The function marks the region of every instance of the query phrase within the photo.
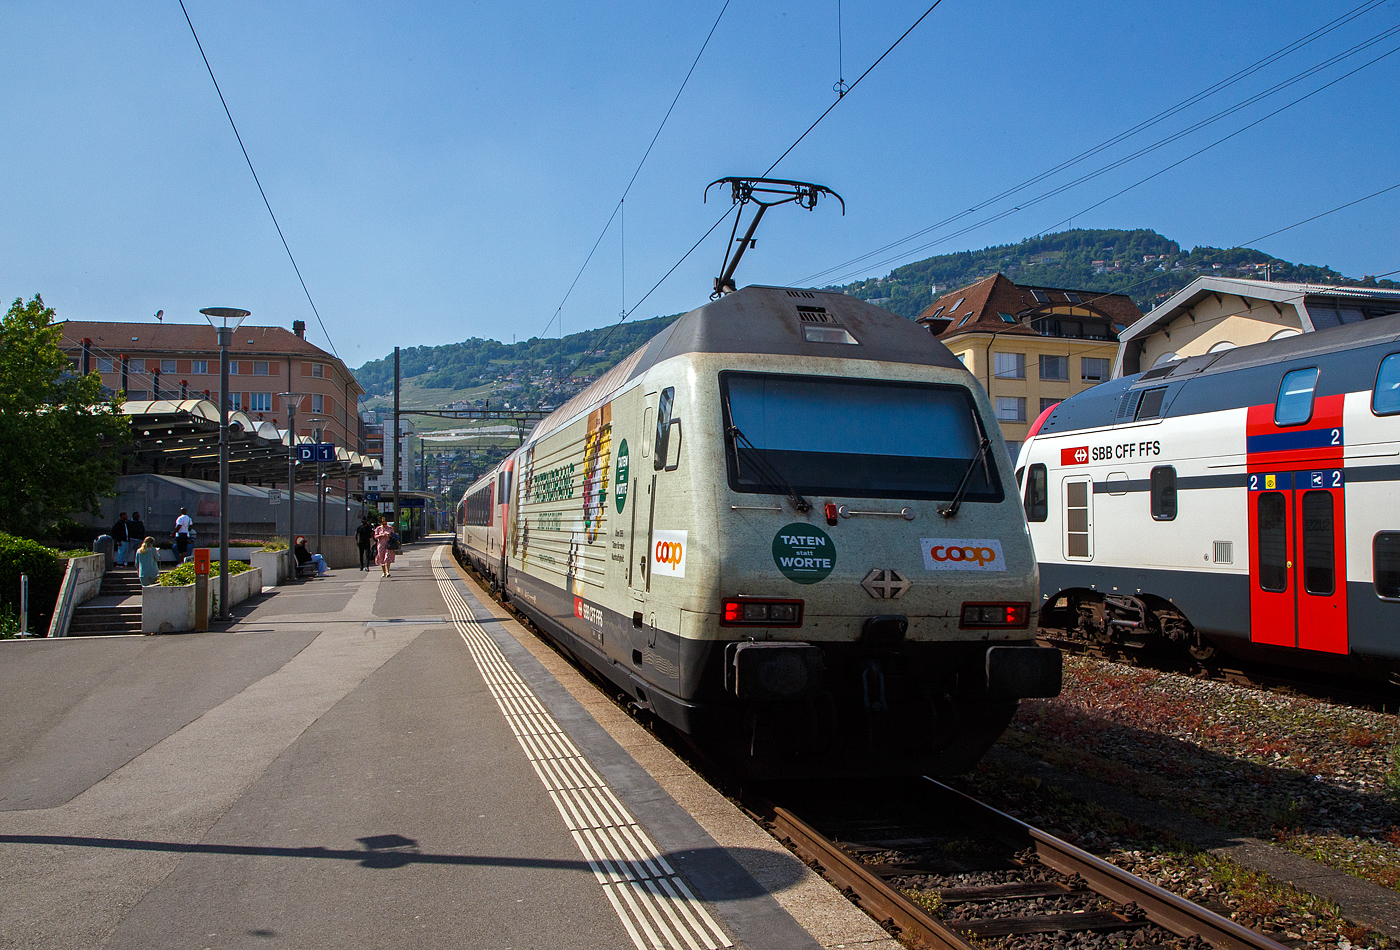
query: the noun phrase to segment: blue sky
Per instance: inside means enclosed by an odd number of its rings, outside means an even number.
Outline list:
[[[637,165],[724,0],[689,3],[221,3],[185,1],[269,198],[337,351],[352,367],[401,347],[492,337],[504,340],[559,333],[555,312]],[[42,295],[64,319],[196,321],[200,306],[240,306],[268,326],[307,320],[313,341],[326,344],[248,171],[176,0],[106,3],[6,0],[0,10],[7,55],[0,59],[0,297]],[[848,205],[771,211],[738,272],[739,283],[793,283],[923,228],[1111,137],[1361,5],[1361,1],[1151,4],[945,0],[772,174],[828,184]],[[926,251],[850,276],[874,276],[928,255],[1016,240],[1055,227],[1152,227],[1184,244],[1234,245],[1400,182],[1399,52],[1087,214],[1099,200],[1400,45],[1399,33],[1285,91],[1089,183]],[[831,103],[838,74],[837,3],[733,0],[626,201],[625,232],[615,221],[561,313],[565,332],[606,325],[637,301],[724,211],[728,198],[703,188],[724,175],[758,175]],[[1329,265],[1353,277],[1400,269],[1400,189],[1258,244],[1282,259]],[[1400,0],[1387,0],[1339,29],[1174,118],[1078,167],[1089,171],[1400,24]],[[842,5],[841,55],[848,84],[927,8],[928,0]],[[705,302],[721,261],[726,224],[637,309],[637,318],[686,310]],[[1062,175],[1020,195],[1012,205],[1072,177]]]

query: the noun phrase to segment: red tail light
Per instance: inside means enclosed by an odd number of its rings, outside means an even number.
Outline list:
[[[802,622],[804,602],[800,600],[786,599],[732,598],[723,601],[721,626],[732,626],[800,627]]]
[[[834,526],[838,524],[839,508],[834,502],[827,502],[824,507],[824,512],[827,524],[830,526]]]
[[[961,610],[960,628],[1027,628],[1029,620],[1030,603],[963,603]]]

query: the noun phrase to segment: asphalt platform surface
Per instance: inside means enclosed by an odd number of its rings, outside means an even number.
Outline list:
[[[619,725],[571,674],[465,584],[440,541],[406,548],[389,579],[351,568],[279,589],[236,608],[237,622],[207,634],[0,642],[0,948],[450,948],[888,947],[889,937],[820,880],[751,828],[623,717]],[[664,905],[652,921],[604,883],[565,807],[528,756],[482,662],[496,663],[532,693],[605,783],[632,841],[649,839],[672,874],[643,882]]]

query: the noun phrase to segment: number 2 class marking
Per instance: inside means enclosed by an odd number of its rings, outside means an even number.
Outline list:
[[[1336,446],[1341,445],[1342,430],[1338,428],[1331,429],[1331,445]]]

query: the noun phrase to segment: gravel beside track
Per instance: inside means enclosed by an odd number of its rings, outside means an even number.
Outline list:
[[[1084,658],[1066,656],[1064,693],[1057,699],[1026,701],[1000,747],[1110,786],[1246,836],[1257,838],[1393,891],[1400,890],[1400,720],[1393,715]],[[1341,918],[1337,907],[1208,853],[1047,788],[1018,771],[986,763],[967,779],[967,787],[980,797],[1148,879],[1296,947],[1356,948],[1400,945]]]

